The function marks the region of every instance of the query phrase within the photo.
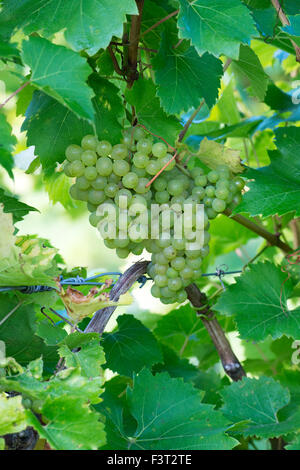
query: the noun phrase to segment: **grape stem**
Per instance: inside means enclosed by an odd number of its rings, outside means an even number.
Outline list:
[[[4,107],[11,99],[25,88],[31,82],[27,81],[11,94],[4,102],[0,104],[0,109]]]
[[[227,208],[223,213],[245,227],[267,240],[270,246],[275,246],[279,248],[286,253],[289,253],[293,251],[291,247],[287,244],[280,240],[280,234],[273,234],[269,232],[263,227],[257,224],[243,216],[239,214],[233,215],[231,211]]]

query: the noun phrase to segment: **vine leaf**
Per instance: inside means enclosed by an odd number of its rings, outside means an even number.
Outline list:
[[[164,33],[159,52],[152,62],[155,73],[155,80],[158,87],[157,94],[160,99],[161,105],[168,114],[174,114],[186,111],[193,107],[197,109],[203,97],[208,107],[212,107],[215,103],[220,85],[220,79],[223,73],[222,62],[213,56],[207,53],[200,57],[194,47],[187,47],[186,42],[179,47],[174,48],[172,44],[172,39],[169,34]]]
[[[65,38],[76,51],[80,51],[86,49],[89,54],[93,55],[101,48],[106,48],[113,36],[121,37],[122,33],[123,24],[126,20],[126,14],[137,14],[137,8],[134,0],[115,0],[112,2],[109,0],[87,0],[81,1],[79,6],[78,0],[70,0],[66,2],[62,0],[34,0],[10,1],[4,0],[3,4],[2,16],[3,26],[7,26],[7,31],[11,34],[15,28],[23,28],[24,32],[29,34],[38,30],[44,37],[51,37],[54,33],[65,29]]]
[[[22,126],[22,131],[27,131],[27,145],[35,145],[35,154],[39,156],[43,169],[47,172],[51,169],[55,168],[57,162],[62,163],[65,159],[65,150],[68,145],[73,144],[80,144],[82,139],[85,135],[93,133],[93,129],[89,122],[83,119],[78,118],[74,113],[54,99],[41,91],[35,91],[29,106],[26,111],[26,118]]]
[[[292,282],[286,281],[288,273],[284,273],[277,267],[269,262],[264,263],[258,263],[250,266],[248,271],[243,274],[237,279],[235,284],[228,286],[226,290],[220,297],[214,308],[221,313],[228,315],[234,315],[241,338],[259,341],[264,340],[270,334],[274,340],[284,335],[291,336],[297,339],[300,335],[300,307],[293,310],[287,309],[287,300],[292,290]],[[279,299],[282,292],[282,307]]]
[[[218,57],[223,54],[234,59],[238,59],[240,43],[249,43],[252,36],[257,34],[250,12],[239,0],[198,0],[191,2],[187,0],[179,0],[180,4],[180,10],[178,20],[179,34],[181,38],[189,39],[200,55],[207,51]]]
[[[33,207],[21,202],[16,198],[12,196],[7,194],[1,187],[0,189],[0,204],[3,204],[3,213],[11,213],[13,218],[13,222],[14,224],[19,221],[23,220],[24,216],[28,214],[31,211],[39,211]]]
[[[65,106],[78,115],[78,116],[92,121],[94,117],[94,111],[91,100],[93,93],[86,83],[88,76],[91,72],[91,70],[85,59],[76,53],[63,46],[54,44],[44,38],[32,36],[28,40],[23,42],[22,49],[22,58],[25,64],[31,68],[31,82]]]
[[[167,115],[160,105],[159,99],[156,95],[156,88],[154,84],[151,80],[144,80],[146,79],[136,81],[131,89],[127,89],[125,92],[125,96],[128,102],[135,107],[136,115],[138,122],[146,127],[150,131],[161,136],[163,128],[163,133],[162,137],[170,144],[174,144],[178,134],[182,128],[179,122],[175,117]]]
[[[144,367],[150,367],[154,364],[162,361],[162,355],[158,344],[152,333],[138,320],[131,315],[126,314],[117,318],[118,330],[111,333],[104,334],[102,343],[105,353],[108,367],[119,374],[131,377],[134,372],[138,372]]]
[[[285,420],[281,421],[279,411],[289,403],[290,399],[290,395],[288,389],[283,387],[272,378],[262,376],[258,379],[244,377],[241,381],[233,383],[219,392],[224,400],[224,405],[221,410],[226,417],[232,421],[237,423],[244,420],[249,422],[244,424],[244,428],[242,432],[244,436],[253,436],[269,438],[275,437],[299,430],[300,424],[300,410],[297,411]]]
[[[132,440],[131,449],[149,449],[153,450],[160,449],[198,449],[230,449],[236,445],[236,441],[225,434],[229,424],[220,412],[214,410],[213,406],[201,403],[205,393],[195,389],[191,384],[184,383],[181,379],[171,379],[167,373],[160,373],[153,376],[149,370],[144,369],[134,378],[133,387],[127,389],[127,398],[130,410],[137,423],[137,427]]]
[[[25,411],[22,404],[22,399],[21,395],[8,398],[5,393],[0,393],[0,436],[11,433],[17,433],[21,431],[26,428]]]
[[[14,166],[12,154],[11,153],[17,141],[15,136],[12,133],[12,129],[9,123],[8,123],[4,114],[0,113],[0,133],[1,137],[0,148],[0,163],[5,169],[8,173],[11,178],[13,178],[12,168]]]
[[[248,179],[253,180],[247,184],[250,190],[245,193],[241,203],[235,208],[234,213],[246,212],[252,216],[261,215],[265,217],[276,214],[283,215],[289,212],[295,212],[296,217],[300,215],[300,135],[298,127],[289,127],[287,128],[279,128],[275,130],[276,141],[277,149],[269,152],[271,163],[269,166],[258,169],[249,169],[246,175]]]
[[[220,165],[224,165],[228,166],[233,173],[240,173],[244,171],[244,167],[241,165],[240,152],[239,150],[231,149],[224,146],[224,145],[211,140],[209,140],[205,137],[201,142],[200,147],[197,153],[197,157],[206,165],[210,168],[213,169],[217,168]]]

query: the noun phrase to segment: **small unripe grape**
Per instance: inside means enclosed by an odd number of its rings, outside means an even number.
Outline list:
[[[235,177],[233,180],[233,182],[238,190],[240,191],[244,188],[245,184],[245,181],[240,177]]]
[[[207,209],[208,208],[212,206],[212,201],[214,200],[210,197],[205,196],[203,200],[203,202]]]
[[[151,189],[148,187],[146,187],[147,182],[148,184],[148,179],[146,178],[140,178],[136,187],[135,188],[135,192],[139,194],[143,194],[148,192]]]
[[[107,248],[112,249],[116,248],[115,247],[115,240],[110,239],[106,238],[105,240],[104,238],[104,244]]]
[[[138,151],[147,155],[151,152],[152,148],[152,143],[150,139],[146,138],[147,139],[140,139],[137,143],[137,149]]]
[[[190,171],[192,178],[196,179],[199,175],[200,176],[204,175],[204,172],[202,168],[198,167],[194,167],[194,168],[190,170]]]
[[[128,246],[130,242],[131,241],[127,238],[120,238],[120,237],[115,239],[115,247],[118,248],[124,248]]]
[[[167,147],[164,143],[160,142],[153,144],[152,149],[152,153],[154,157],[158,158],[162,158],[166,156],[167,152]]]
[[[207,182],[207,177],[204,175],[198,175],[198,177],[197,175],[195,179],[194,182],[195,180],[195,185],[198,186],[202,187],[206,186]]]
[[[93,166],[96,164],[97,160],[97,155],[94,151],[90,150],[85,150],[81,155],[81,160],[84,164],[86,166]]]
[[[63,170],[66,176],[71,177],[73,177],[74,176],[72,172],[72,167],[70,162],[69,162],[64,165]]]
[[[158,264],[167,265],[168,265],[169,261],[164,255],[164,254],[160,252],[156,254],[158,255],[157,256],[156,261]]]
[[[97,145],[98,141],[96,137],[92,135],[87,135],[83,137],[81,143],[81,147],[85,150],[96,150]]]
[[[201,279],[202,273],[201,269],[194,269],[193,272],[193,278],[196,280],[198,280],[200,277]]]
[[[215,196],[219,199],[225,200],[226,201],[229,195],[229,191],[225,188],[217,188],[215,191]]]
[[[95,181],[98,175],[98,173],[95,167],[86,167],[84,171],[84,177],[89,181]]]
[[[205,192],[207,197],[212,198],[213,198],[215,194],[215,190],[214,186],[209,185],[209,186],[206,187]]]
[[[100,204],[105,201],[106,197],[104,191],[91,189],[93,190],[91,190],[88,191],[88,201],[93,204]]]
[[[177,250],[184,250],[186,245],[186,241],[183,239],[175,239],[175,237],[172,241],[172,246]]]
[[[133,161],[134,165],[138,168],[146,168],[149,162],[149,157],[145,154],[140,152],[136,152],[133,157]]]
[[[116,251],[117,256],[122,259],[127,258],[129,256],[130,252],[128,248],[117,248]]]
[[[221,165],[219,166],[218,166],[217,170],[221,178],[229,179],[230,177],[230,172],[229,168],[225,165]]]
[[[198,269],[201,267],[202,263],[202,259],[200,258],[188,258],[186,262],[187,266],[193,269],[193,270]]]
[[[132,194],[129,190],[125,189],[120,189],[116,195],[114,201],[115,199],[115,203],[122,209],[127,209],[129,206],[129,204],[132,199]]]
[[[146,134],[143,128],[139,127],[135,127],[137,128],[134,128],[134,132],[133,133],[134,139],[138,141],[145,138],[146,136]]]
[[[101,156],[99,157],[107,157],[110,153],[112,149],[112,144],[111,146],[110,142],[103,140],[98,143],[96,149],[97,154]]]
[[[77,187],[82,190],[84,190],[89,189],[90,185],[90,182],[84,177],[86,176],[81,176],[77,178],[76,183]]]
[[[138,176],[134,173],[133,172],[129,172],[122,178],[122,182],[125,188],[133,189],[134,188],[137,186],[139,180]]]
[[[94,212],[90,214],[89,219],[90,224],[94,227],[97,227],[98,224],[101,219],[101,216],[97,216],[96,212]]]
[[[168,284],[168,288],[172,291],[177,291],[181,289],[183,284],[182,285],[182,280],[178,277],[174,279],[169,279]]]
[[[210,171],[207,175],[207,178],[210,183],[216,183],[218,181],[219,177],[220,177],[218,172],[214,170]]]
[[[167,270],[167,265],[163,265],[155,264],[155,272],[156,274],[160,274],[161,275],[166,274]]]
[[[185,266],[186,261],[185,261],[184,257],[177,257],[171,261],[171,266],[177,271],[178,271],[182,270]]]
[[[167,279],[166,275],[161,275],[157,274],[156,276],[155,274],[154,280],[155,284],[159,286],[160,287],[166,287],[168,284],[168,277]]]
[[[176,249],[172,246],[168,246],[170,247],[166,247],[163,251],[164,256],[169,260],[171,260],[175,258],[177,253]]]
[[[112,173],[113,165],[113,164],[110,158],[108,157],[101,157],[101,158],[97,160],[96,166],[98,173],[102,176],[108,176]]]
[[[226,207],[226,204],[224,200],[216,198],[216,199],[213,200],[212,204],[212,208],[215,212],[219,213],[224,211]]]
[[[215,211],[210,207],[209,206],[206,210],[206,211],[208,218],[208,219],[212,220],[212,219],[216,218],[217,214],[218,215],[216,211]]]
[[[118,184],[120,182],[121,178],[121,177],[117,175],[113,172],[109,175],[109,179],[111,183],[112,182]]]
[[[89,202],[87,202],[87,207],[88,211],[92,213],[92,212],[96,212],[98,208],[98,205],[93,204]]]
[[[124,160],[115,160],[113,164],[113,171],[116,175],[121,177],[126,175],[130,170],[130,166],[128,162]]]
[[[166,275],[168,279],[174,279],[178,277],[178,270],[177,272],[174,268],[170,267],[167,270]]]
[[[195,186],[192,191],[192,195],[198,196],[197,197],[199,202],[200,201],[205,197],[206,192],[204,188],[200,186]]]
[[[154,284],[151,288],[151,292],[152,296],[156,298],[160,298],[161,297],[161,293],[160,288],[156,285]]]
[[[88,200],[88,191],[80,190],[76,185],[72,185],[70,188],[69,192],[71,197],[77,200],[86,201]]]
[[[159,164],[161,169],[165,164],[169,162],[173,156],[173,155],[170,154],[168,152],[167,155],[164,157],[158,160]],[[171,171],[174,168],[176,164],[175,158],[174,160],[172,160],[170,164],[166,167],[164,171],[167,172]]]
[[[70,172],[71,172],[73,176],[78,177],[82,176],[84,174],[85,168],[82,162],[78,160],[71,162]]]
[[[96,179],[91,183],[92,187],[97,190],[103,190],[107,184],[107,178],[103,176],[98,175]]]
[[[131,168],[131,171],[134,173],[138,175],[138,177],[146,177],[147,175],[147,173],[145,169],[138,168],[133,164]]]
[[[182,303],[186,301],[187,299],[187,294],[185,290],[179,290],[181,291],[177,292],[177,301],[178,303]]]
[[[76,160],[80,160],[80,158],[82,153],[82,149],[80,146],[73,144],[71,145],[70,145],[66,148],[65,155],[68,161],[72,162]]]
[[[155,193],[155,201],[159,204],[163,204],[168,202],[170,197],[168,191],[164,190],[165,191],[160,191]]]
[[[223,178],[219,180],[218,181],[216,184],[216,188],[219,189],[229,189],[230,187],[230,183],[228,179],[223,179]]]
[[[182,279],[187,280],[191,279],[193,276],[193,271],[190,267],[186,266],[185,266],[181,272],[179,273]]]
[[[110,154],[112,159],[116,160],[120,160],[125,159],[128,155],[128,148],[123,144],[118,144],[113,146]]]
[[[173,293],[169,288],[170,287],[165,287],[161,288],[161,296],[166,298],[171,297]]]
[[[105,188],[104,191],[106,196],[110,198],[114,198],[119,188],[117,187],[119,186],[114,183],[108,183]]]
[[[181,179],[172,179],[174,180],[170,180],[168,183],[167,189],[169,193],[173,196],[177,196],[181,194],[182,194],[183,190],[184,189],[181,181],[179,180]]]
[[[146,167],[146,172],[152,176],[156,175],[159,171],[161,167],[159,161],[157,160],[150,160]]]

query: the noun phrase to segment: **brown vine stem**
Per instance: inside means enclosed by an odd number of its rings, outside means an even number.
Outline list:
[[[0,105],[0,109],[4,107],[11,99],[21,91],[28,85],[29,85],[30,81],[27,81],[22,85],[15,91],[1,104]]]
[[[285,13],[281,5],[279,0],[271,0],[271,2],[273,6],[276,10],[279,18],[283,26],[290,26],[290,22]],[[296,56],[296,61],[299,62],[300,62],[300,48],[291,38],[290,40],[295,50]]]
[[[193,306],[198,309],[198,313],[214,344],[221,360],[225,373],[234,381],[241,380],[246,374],[242,366],[234,353],[226,336],[209,305],[207,305],[207,298],[205,294],[201,292],[195,284],[190,284],[186,289],[188,298]]]
[[[128,61],[127,68],[128,66],[127,83],[127,87],[131,88],[134,82],[138,77],[137,65],[138,61],[138,45],[140,37],[140,32],[142,17],[142,13],[144,4],[144,0],[136,0],[137,5],[139,14],[132,16],[130,32],[129,40],[128,53]]]
[[[231,218],[240,224],[244,226],[260,236],[268,241],[271,246],[275,246],[279,248],[286,253],[289,253],[293,251],[291,247],[287,244],[280,240],[279,235],[270,233],[263,227],[257,224],[243,216],[239,214],[233,215],[230,209],[226,209],[223,214]]]

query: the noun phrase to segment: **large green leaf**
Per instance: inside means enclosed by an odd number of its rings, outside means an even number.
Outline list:
[[[138,372],[144,367],[151,367],[152,365],[161,361],[162,357],[161,351],[155,338],[151,332],[138,320],[131,315],[123,315],[117,318],[118,330],[104,335],[103,343],[107,364],[109,368],[123,375],[132,376],[133,372]]]
[[[247,7],[242,4],[240,0],[197,0],[190,2],[187,0],[180,0],[180,11],[178,21],[179,33],[182,38],[190,39],[197,51],[201,54],[207,51],[217,56],[223,54],[235,59],[238,58],[240,43],[249,43],[251,37],[257,34],[254,26],[254,22]]]
[[[136,114],[139,123],[145,126],[150,131],[164,138],[170,145],[174,144],[178,134],[182,128],[177,119],[172,116],[168,116],[161,107],[159,100],[156,96],[156,88],[152,81],[143,79],[145,80],[138,80],[131,89],[125,91],[126,98],[131,105],[135,106]]]
[[[12,135],[12,129],[9,123],[8,123],[4,114],[0,113],[0,133],[1,137],[0,146],[0,163],[6,170],[11,177],[13,177],[12,169],[13,167],[13,158],[11,153],[17,141],[14,135]]]
[[[236,445],[235,440],[225,435],[228,424],[220,412],[214,410],[213,406],[201,403],[204,394],[189,384],[185,383],[180,379],[171,379],[167,373],[161,373],[154,376],[145,368],[139,375],[135,377],[132,389],[127,388],[127,397],[131,413],[137,422],[137,428],[131,440],[130,450],[136,450],[149,449],[153,450],[200,449],[230,449]]]
[[[109,0],[68,0],[67,2],[62,0],[4,0],[2,14],[0,18],[0,24],[7,24],[11,31],[15,28],[23,28],[26,33],[29,34],[35,31],[41,31],[44,36],[49,37],[58,31],[65,29],[65,38],[75,50],[79,51],[85,49],[91,55],[95,54],[100,48],[106,48],[113,36],[121,37],[123,32],[123,24],[126,20],[126,14],[137,14],[137,8],[134,0],[115,0],[112,2]]]
[[[244,194],[242,202],[235,208],[234,213],[245,212],[253,216],[260,215],[265,217],[276,214],[283,215],[289,212],[295,212],[296,215],[300,215],[300,133],[298,127],[288,127],[275,130],[277,150],[269,152],[271,164],[265,168],[247,170],[247,178],[255,180],[247,183],[250,189]]]
[[[283,273],[280,269],[270,262],[253,264],[243,275],[236,279],[236,283],[227,287],[226,291],[221,295],[214,309],[226,315],[235,315],[235,318],[241,338],[259,341],[263,340],[270,334],[274,339],[284,335],[291,336],[295,338],[300,338],[300,309],[289,310],[287,306],[287,300],[292,290],[292,283],[287,280],[287,273]]]
[[[300,426],[300,410],[297,411],[286,420],[281,421],[278,412],[289,403],[290,397],[289,391],[273,379],[262,376],[258,379],[250,378],[243,378],[242,381],[236,382],[225,388],[220,392],[224,400],[224,405],[221,410],[225,416],[232,421],[237,423],[241,421],[249,421],[244,427],[242,431],[245,436],[270,437],[275,437],[295,431],[299,430]]]
[[[220,79],[223,73],[222,62],[206,52],[201,58],[193,47],[187,47],[185,43],[179,47],[174,48],[171,35],[165,33],[162,40],[159,52],[152,61],[155,73],[155,80],[158,87],[157,94],[165,111],[170,114],[174,114],[179,113],[193,107],[197,108],[203,97],[209,107],[213,106],[217,98],[220,85]]]
[[[258,57],[255,53],[249,46],[241,45],[240,48],[239,59],[236,61],[234,61],[235,68],[246,81],[250,85],[252,93],[257,96],[259,100],[263,101],[265,96],[268,84],[269,78],[265,72],[262,66]]]
[[[43,38],[32,36],[29,40],[23,42],[22,53],[23,62],[31,68],[31,82],[74,112],[79,116],[93,121],[94,113],[91,98],[92,100],[93,93],[86,83],[88,76],[92,71],[84,58],[63,46],[54,44]]]
[[[56,162],[62,163],[65,158],[65,150],[68,145],[73,144],[80,144],[82,137],[93,132],[92,126],[85,120],[79,118],[67,108],[51,97],[40,91],[35,91],[31,102],[26,112],[26,118],[21,129],[27,131],[27,145],[35,145],[35,152],[40,158],[42,166],[46,170],[51,168],[55,168]]]
[[[38,211],[35,208],[19,201],[19,200],[12,196],[5,193],[5,192],[1,187],[0,190],[0,203],[4,205],[3,209],[5,213],[11,213],[13,217],[13,222],[14,224],[18,222],[19,221],[23,220],[24,216],[28,214],[31,211]]]

